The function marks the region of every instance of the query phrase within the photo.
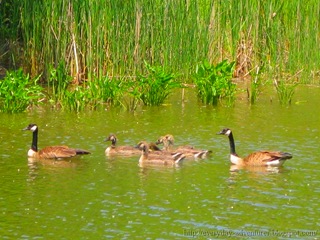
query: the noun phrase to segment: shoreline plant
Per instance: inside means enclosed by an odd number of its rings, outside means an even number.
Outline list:
[[[44,99],[43,89],[38,83],[40,76],[32,79],[27,75],[23,73],[22,69],[15,71],[8,71],[4,79],[0,80],[0,112],[13,113],[17,113],[26,111],[29,107],[38,105],[42,104],[42,100]]]
[[[145,66],[147,73],[143,75],[142,74],[138,76],[135,86],[140,94],[139,98],[140,98],[144,105],[149,106],[158,106],[164,103],[165,100],[174,88],[182,88],[182,84],[176,80],[176,76],[171,72],[167,72],[161,67],[157,66],[152,66],[145,61]]]
[[[298,83],[288,84],[287,82],[286,84],[284,80],[274,80],[274,84],[276,89],[279,101],[281,105],[290,105],[292,101],[293,96],[295,92],[295,89],[298,85]]]
[[[210,64],[207,60],[197,65],[194,77],[194,83],[196,87],[198,99],[205,104],[217,105],[219,101],[223,99],[227,99],[228,105],[232,105],[234,101],[235,96],[236,86],[232,81],[232,77],[234,70],[235,62],[229,62],[226,59],[216,65]]]
[[[258,67],[256,72],[252,78],[250,82],[250,88],[247,88],[247,90],[248,100],[251,105],[255,104],[258,97],[260,93],[260,89],[262,84],[261,77],[259,73],[259,69]]]
[[[59,107],[73,111],[82,111],[85,109],[96,109],[100,107],[121,106],[129,111],[135,110],[141,103],[146,106],[159,106],[165,101],[173,89],[182,87],[181,83],[176,78],[175,74],[166,71],[161,67],[152,66],[145,62],[145,69],[146,74],[141,74],[134,78],[124,79],[126,78],[109,78],[108,76],[100,77],[94,77],[89,81],[85,81],[80,84],[76,84],[72,83],[72,77],[68,76],[63,63],[62,62],[56,70],[52,68],[49,80],[47,86],[48,94],[48,101],[55,107]]]

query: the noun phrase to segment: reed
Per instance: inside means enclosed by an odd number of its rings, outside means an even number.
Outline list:
[[[260,93],[260,89],[262,84],[261,77],[261,76],[259,73],[260,68],[257,68],[256,71],[252,76],[250,84],[250,88],[247,88],[247,91],[248,99],[251,105],[256,103],[256,101]]]
[[[107,0],[87,1],[47,1],[43,3],[26,1],[16,1],[14,7],[21,9],[21,29],[25,51],[25,68],[33,74],[46,73],[52,63],[57,67],[60,61],[64,61],[70,76],[80,82],[84,79],[92,80],[92,76],[133,76],[144,70],[144,60],[153,65],[163,65],[186,76],[186,82],[192,71],[192,67],[203,59],[207,59],[211,62],[219,62],[225,59],[233,60],[239,59],[238,63],[248,71],[258,66],[270,76],[276,74],[279,67],[289,73],[297,72],[303,65],[305,79],[315,72],[320,62],[320,57],[313,53],[320,50],[320,37],[315,33],[319,28],[319,15],[320,3],[315,0],[308,1],[308,7],[300,0],[292,2],[271,1],[267,2],[243,0],[235,1],[212,1],[208,0],[192,1],[173,0],[163,1],[131,1],[123,2]],[[246,54],[245,65],[241,58],[240,54]],[[243,51],[242,46],[246,47],[251,51]]]
[[[11,71],[7,72],[5,78],[0,81],[0,112],[15,113],[22,112],[33,106],[41,104],[45,94],[42,93],[43,89],[42,87],[38,85],[39,76],[36,78],[32,79],[27,75],[25,75],[21,69],[17,71]]]

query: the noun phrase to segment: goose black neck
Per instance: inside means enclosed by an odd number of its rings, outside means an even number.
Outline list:
[[[229,138],[230,150],[230,154],[237,155],[236,152],[235,148],[235,144],[232,132],[231,132],[228,137]]]
[[[36,153],[37,151],[37,144],[38,134],[38,130],[37,128],[34,132],[33,130],[33,135],[31,149],[35,151]]]

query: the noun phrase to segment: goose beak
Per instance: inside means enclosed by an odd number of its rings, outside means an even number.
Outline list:
[[[216,135],[224,135],[223,131],[219,131],[221,132],[217,132]]]
[[[25,128],[23,128],[22,131],[29,130],[29,128],[27,127]]]

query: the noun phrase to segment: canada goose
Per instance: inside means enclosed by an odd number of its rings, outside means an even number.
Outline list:
[[[132,156],[133,155],[140,155],[141,153],[142,152],[133,146],[117,146],[117,137],[114,135],[116,134],[111,134],[104,140],[107,141],[111,141],[111,146],[107,147],[104,154],[109,155],[115,154]]]
[[[91,153],[85,150],[69,148],[68,146],[49,146],[44,148],[39,151],[38,150],[37,144],[38,140],[38,126],[35,124],[30,124],[25,128],[22,130],[29,130],[33,132],[32,143],[31,147],[28,152],[28,157],[38,159],[54,159],[67,158],[72,157],[76,155],[86,154],[90,154]]]
[[[282,165],[287,159],[291,159],[292,157],[293,156],[289,153],[276,151],[260,151],[254,152],[250,154],[246,157],[244,158],[240,158],[237,154],[235,148],[235,144],[232,132],[229,128],[224,128],[223,130],[216,134],[223,135],[224,135],[228,136],[230,145],[230,160],[232,164],[238,165],[259,166],[272,166],[277,167]]]
[[[192,146],[179,146],[175,149],[171,148],[174,144],[174,139],[173,135],[170,134],[166,134],[168,135],[162,136],[156,141],[156,144],[163,144],[166,151],[174,152],[179,151],[177,152],[181,152],[187,157],[200,158],[204,158],[208,156],[208,155],[212,152],[208,150],[204,150],[196,149]]]
[[[178,153],[172,154],[167,152],[162,154],[153,154],[153,153],[149,151],[149,145],[146,141],[142,141],[137,144],[136,148],[140,150],[141,150],[141,155],[139,161],[140,164],[150,164],[169,165],[175,165],[180,163],[185,157],[182,153]]]

